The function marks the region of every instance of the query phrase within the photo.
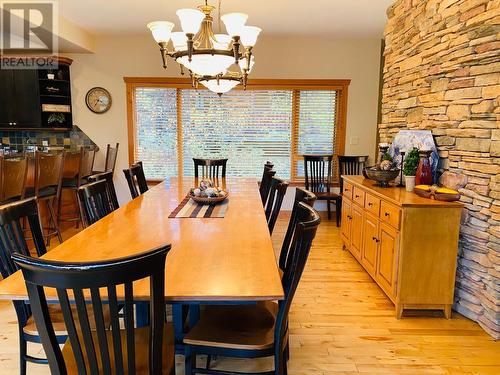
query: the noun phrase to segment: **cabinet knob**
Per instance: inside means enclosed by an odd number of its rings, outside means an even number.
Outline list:
[[[355,198],[359,198],[360,196],[359,195],[355,195]]]
[[[373,204],[372,202],[369,202],[368,205],[369,206],[371,207]]]
[[[390,216],[389,212],[385,212],[384,215],[385,216],[387,217]]]
[[[377,243],[380,241],[374,236],[373,235],[372,240],[373,240]]]
[[[352,216],[348,215],[347,217],[350,221],[352,218]]]

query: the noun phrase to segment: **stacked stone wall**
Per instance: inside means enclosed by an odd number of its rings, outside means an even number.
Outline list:
[[[382,102],[382,118],[379,128],[380,142],[390,142],[400,129],[427,129],[433,132],[440,155],[440,182],[461,192],[464,206],[461,228],[454,309],[477,322],[496,339],[500,338],[500,107],[500,0],[397,0],[388,10],[388,22],[385,29],[385,41]]]

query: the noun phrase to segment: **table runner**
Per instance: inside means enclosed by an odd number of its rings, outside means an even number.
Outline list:
[[[169,216],[169,218],[224,218],[228,207],[228,199],[222,202],[216,204],[204,205],[199,204],[194,201],[187,195],[176,208]]]

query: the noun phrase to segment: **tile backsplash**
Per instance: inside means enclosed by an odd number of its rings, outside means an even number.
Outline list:
[[[0,130],[1,147],[23,152],[30,146],[44,147],[44,141],[47,141],[49,147],[64,147],[68,149],[76,149],[82,146],[96,148],[96,144],[79,128],[76,125],[71,130],[54,132],[55,131],[33,130]]]

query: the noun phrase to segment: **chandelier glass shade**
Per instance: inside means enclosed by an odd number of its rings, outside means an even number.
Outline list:
[[[229,13],[220,17],[225,26],[227,34],[213,32],[213,20],[211,13],[216,8],[206,3],[195,9],[179,9],[176,13],[180,21],[181,31],[171,32],[174,28],[174,23],[166,21],[157,21],[151,22],[147,25],[160,48],[164,68],[167,68],[167,59],[171,56],[181,67],[181,75],[186,68],[191,77],[193,86],[197,87],[200,83],[210,90],[220,95],[229,91],[240,83],[246,88],[248,75],[251,71],[255,62],[252,50],[261,31],[258,27],[246,25],[248,15],[241,13]],[[238,71],[229,70],[233,64],[237,66]]]

